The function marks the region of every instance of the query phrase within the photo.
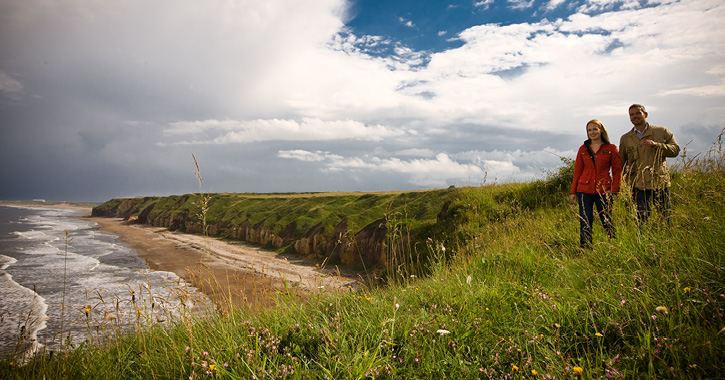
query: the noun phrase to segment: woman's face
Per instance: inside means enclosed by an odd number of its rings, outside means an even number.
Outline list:
[[[591,123],[587,125],[587,134],[590,139],[595,140],[600,139],[601,137],[601,131],[598,125],[593,123]]]

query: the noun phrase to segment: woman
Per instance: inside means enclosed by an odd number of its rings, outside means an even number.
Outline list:
[[[612,201],[611,193],[618,193],[620,184],[621,172],[620,158],[617,146],[609,142],[608,134],[602,123],[597,119],[589,121],[586,125],[588,138],[579,149],[576,157],[572,187],[570,193],[570,200],[574,203],[578,203],[580,224],[580,244],[582,248],[592,247],[592,234],[591,227],[594,219],[593,212],[594,205],[596,205],[600,219],[610,238],[615,237],[615,229],[610,217],[610,213]]]

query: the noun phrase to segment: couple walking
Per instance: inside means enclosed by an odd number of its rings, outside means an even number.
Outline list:
[[[666,162],[666,157],[676,157],[679,153],[680,148],[671,132],[665,127],[650,125],[646,120],[648,115],[643,105],[634,104],[629,107],[629,116],[633,129],[621,136],[619,147],[611,143],[604,125],[598,120],[592,120],[585,124],[588,138],[579,149],[575,161],[574,176],[570,193],[570,200],[579,205],[580,233],[580,244],[583,249],[592,245],[592,226],[595,208],[609,237],[615,237],[615,228],[611,219],[612,194],[619,192],[622,181],[632,187],[632,195],[637,207],[637,215],[640,223],[645,223],[649,216],[652,203],[668,219],[671,208],[670,193],[670,180]]]

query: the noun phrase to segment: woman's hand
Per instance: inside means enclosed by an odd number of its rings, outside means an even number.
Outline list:
[[[577,203],[577,199],[576,194],[570,194],[570,198],[569,198],[571,202],[575,204]]]

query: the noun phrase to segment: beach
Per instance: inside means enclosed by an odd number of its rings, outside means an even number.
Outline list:
[[[234,304],[247,306],[254,309],[273,304],[275,293],[288,287],[299,297],[316,292],[331,291],[356,287],[357,283],[355,275],[335,267],[321,269],[314,261],[296,256],[278,254],[244,242],[224,240],[177,232],[172,232],[165,228],[134,224],[127,224],[122,218],[91,217],[91,208],[66,203],[45,205],[33,203],[32,206],[79,209],[86,215],[78,218],[98,224],[100,231],[116,234],[121,241],[132,248],[151,270],[172,272],[203,292],[213,301],[231,300]]]
[[[126,224],[121,218],[91,217],[82,218],[97,223],[102,231],[117,234],[123,242],[131,246],[152,270],[160,270],[172,272],[189,282],[213,300],[217,299],[219,295],[230,296],[235,303],[241,303],[253,308],[270,304],[276,291],[285,288],[285,281],[288,287],[296,289],[299,296],[312,292],[340,289],[355,287],[356,282],[353,276],[334,269],[321,269],[312,261],[286,255],[282,255],[253,246],[244,242],[226,241],[190,234],[169,231],[165,228]]]

